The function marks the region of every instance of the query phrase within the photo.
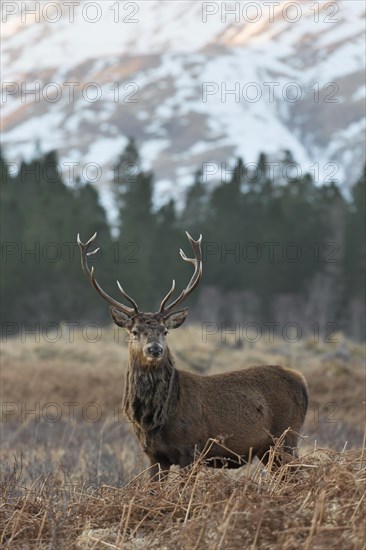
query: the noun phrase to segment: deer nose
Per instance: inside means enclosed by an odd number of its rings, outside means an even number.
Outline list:
[[[162,355],[163,349],[161,345],[155,342],[154,343],[147,345],[147,350],[148,354],[155,357],[160,357],[158,356]]]

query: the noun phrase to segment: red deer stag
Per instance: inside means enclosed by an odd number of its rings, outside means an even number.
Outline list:
[[[203,452],[208,441],[214,439],[218,442],[209,446],[206,457],[209,463],[215,467],[238,467],[245,464],[249,456],[256,456],[266,464],[268,460],[268,452],[273,444],[274,438],[278,438],[289,428],[284,438],[283,450],[297,457],[297,433],[302,427],[307,410],[308,396],[306,383],[301,373],[278,366],[257,366],[217,375],[203,376],[177,369],[166,341],[168,330],[180,327],[187,317],[188,309],[173,310],[186,299],[199,283],[202,273],[201,237],[195,242],[187,232],[188,238],[194,252],[194,259],[189,258],[180,250],[183,260],[194,265],[194,273],[188,285],[174,301],[167,305],[175,287],[175,281],[163,300],[157,313],[140,312],[136,303],[123,289],[117,280],[117,285],[123,297],[133,307],[128,307],[108,295],[100,286],[95,278],[93,266],[89,271],[87,257],[97,252],[87,252],[95,239],[96,234],[84,245],[78,236],[77,241],[80,247],[82,268],[90,283],[109,304],[111,316],[117,325],[126,328],[130,335],[128,366],[124,397],[124,412],[130,420],[142,448],[150,460],[152,477],[174,465],[185,467],[193,462],[196,450]]]

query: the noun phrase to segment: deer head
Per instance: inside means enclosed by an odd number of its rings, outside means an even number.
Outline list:
[[[202,261],[201,244],[202,236],[196,241],[186,232],[189,241],[194,251],[194,258],[187,258],[182,249],[179,253],[185,262],[191,263],[194,267],[194,272],[188,285],[175,300],[167,304],[175,289],[175,283],[174,279],[169,291],[162,301],[158,313],[140,312],[136,303],[123,289],[117,280],[117,285],[123,297],[132,307],[127,306],[109,296],[100,286],[95,278],[94,267],[89,268],[87,260],[89,256],[96,254],[99,248],[89,253],[90,247],[96,239],[96,233],[83,245],[78,234],[77,241],[81,251],[81,262],[83,271],[92,285],[103,298],[109,303],[111,316],[117,326],[125,328],[130,333],[130,352],[142,363],[151,365],[161,363],[166,356],[167,350],[166,338],[168,330],[180,327],[184,322],[188,313],[188,307],[174,312],[176,307],[184,301],[198,285],[202,275]]]

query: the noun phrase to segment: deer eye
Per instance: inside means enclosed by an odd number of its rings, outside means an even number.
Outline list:
[[[131,333],[133,336],[137,336],[138,334],[137,330],[132,330]]]

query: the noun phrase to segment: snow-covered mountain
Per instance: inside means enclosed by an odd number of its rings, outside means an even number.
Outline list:
[[[3,142],[6,156],[11,160],[33,155],[35,140],[39,141],[42,150],[59,149],[63,169],[71,176],[80,171],[104,186],[113,176],[112,166],[130,136],[136,137],[146,167],[154,168],[161,190],[181,190],[191,179],[192,173],[204,163],[204,174],[219,175],[222,164],[241,154],[245,162],[255,162],[261,150],[276,158],[282,150],[290,149],[304,171],[311,171],[320,180],[337,178],[347,187],[358,175],[364,162],[365,114],[365,3],[361,0],[340,0],[336,2],[205,2],[172,0],[73,2],[3,2],[2,78]],[[98,163],[104,168],[101,173],[95,172],[88,163]],[[33,88],[37,94],[25,94]],[[27,12],[20,10],[25,3]]]

